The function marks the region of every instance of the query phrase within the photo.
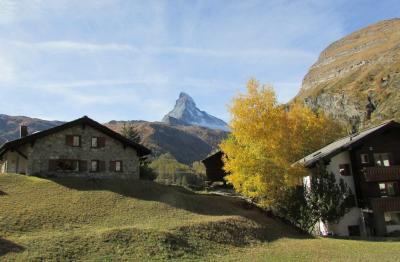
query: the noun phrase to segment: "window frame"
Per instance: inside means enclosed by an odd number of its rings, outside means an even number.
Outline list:
[[[385,225],[388,226],[394,225],[396,226],[400,225],[400,212],[399,212],[393,211],[395,212],[385,212],[384,215]],[[391,219],[394,217],[396,217],[395,219]],[[390,217],[390,219],[387,218]]]
[[[82,142],[81,139],[81,135],[72,135],[72,141],[71,146],[74,147],[81,147]],[[76,145],[74,144],[75,140],[75,138],[78,138],[78,145]]]
[[[55,172],[66,173],[71,172],[69,173],[76,172],[80,172],[81,170],[81,165],[80,160],[76,159],[56,159],[53,161],[56,161],[55,166]],[[65,168],[67,165],[71,165],[72,168],[75,164],[75,169],[73,169]],[[64,165],[64,167],[63,169],[62,165]]]
[[[396,181],[391,181],[389,182],[379,182],[378,185],[380,196],[381,197],[396,197],[398,194],[397,190],[398,186],[398,182]],[[389,184],[391,185],[391,189],[389,189]],[[384,188],[381,187],[381,185],[384,185]],[[393,192],[390,192],[391,191]]]
[[[95,136],[92,136],[91,139],[91,148],[99,148],[99,137]],[[93,146],[93,142],[94,138],[96,142],[96,146]]]
[[[109,162],[109,171],[111,172],[115,172],[119,173],[124,171],[123,162],[122,160],[112,160],[110,161]],[[119,169],[117,169],[117,163],[119,163]]]
[[[117,160],[113,162],[115,163],[114,166],[115,167],[114,170],[116,172],[123,172],[123,166],[122,168],[123,162],[121,160]],[[119,165],[119,171],[117,168],[117,162]]]
[[[374,153],[374,165],[378,167],[387,167],[392,166],[392,157],[390,152],[384,152],[380,153]],[[388,165],[385,164],[385,161],[388,161]],[[377,163],[379,162],[380,164]],[[387,158],[384,158],[385,157]]]
[[[367,153],[361,153],[360,156],[360,160],[361,164],[369,164],[370,162],[369,154]]]
[[[99,160],[90,160],[90,172],[93,173],[98,173],[100,170],[100,166],[99,168],[100,162]],[[94,171],[93,168],[93,163],[96,163],[96,168]]]

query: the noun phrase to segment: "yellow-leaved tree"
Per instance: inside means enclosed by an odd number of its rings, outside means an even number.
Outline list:
[[[229,174],[225,179],[234,186],[235,190],[253,199],[261,205],[267,207],[275,202],[284,188],[298,184],[302,176],[308,173],[299,165],[292,165],[299,159],[325,145],[343,134],[344,130],[341,126],[320,112],[316,113],[299,103],[293,103],[289,106],[278,103],[273,88],[265,85],[260,85],[256,79],[250,79],[247,85],[247,93],[238,95],[233,101],[230,107],[231,117],[230,127],[231,131],[229,138],[223,141],[220,146],[225,155],[224,160],[224,168]]]

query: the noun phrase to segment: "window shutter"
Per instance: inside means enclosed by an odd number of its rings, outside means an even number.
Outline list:
[[[104,172],[105,170],[105,161],[99,161],[99,172]]]
[[[112,172],[116,171],[115,170],[115,161],[110,161],[109,171],[110,170]]]
[[[66,145],[71,146],[73,145],[73,136],[71,135],[66,135]]]
[[[79,163],[79,171],[83,172],[87,171],[87,161],[85,160],[80,160]]]
[[[120,172],[123,172],[123,162],[121,159],[120,164]]]
[[[56,171],[57,167],[57,160],[53,159],[50,159],[49,162],[49,166],[48,170],[51,171]]]
[[[105,137],[99,137],[98,140],[98,147],[101,148],[105,147],[106,139]]]

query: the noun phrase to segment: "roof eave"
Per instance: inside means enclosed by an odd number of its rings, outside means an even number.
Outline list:
[[[346,144],[324,155],[322,155],[314,159],[310,159],[309,161],[302,162],[302,159],[296,162],[302,164],[303,166],[308,168],[311,167],[317,162],[331,157],[346,150],[350,150],[352,147],[356,147],[357,146],[364,141],[369,138],[373,135],[376,135],[376,133],[383,132],[387,129],[391,127],[395,127],[400,128],[400,123],[397,122],[393,120],[390,120],[386,122],[381,124],[380,123],[381,127],[374,131],[366,135],[359,139],[355,139],[354,141],[350,141]],[[370,129],[378,127],[380,125],[373,127],[370,128]]]

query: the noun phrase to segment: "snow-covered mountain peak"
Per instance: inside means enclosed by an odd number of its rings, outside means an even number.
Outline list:
[[[175,123],[191,125],[196,125],[205,127],[213,129],[219,129],[229,131],[228,125],[224,121],[213,116],[204,111],[201,111],[196,105],[192,97],[186,93],[181,92],[176,102],[174,109],[164,116],[162,122],[173,124]]]

